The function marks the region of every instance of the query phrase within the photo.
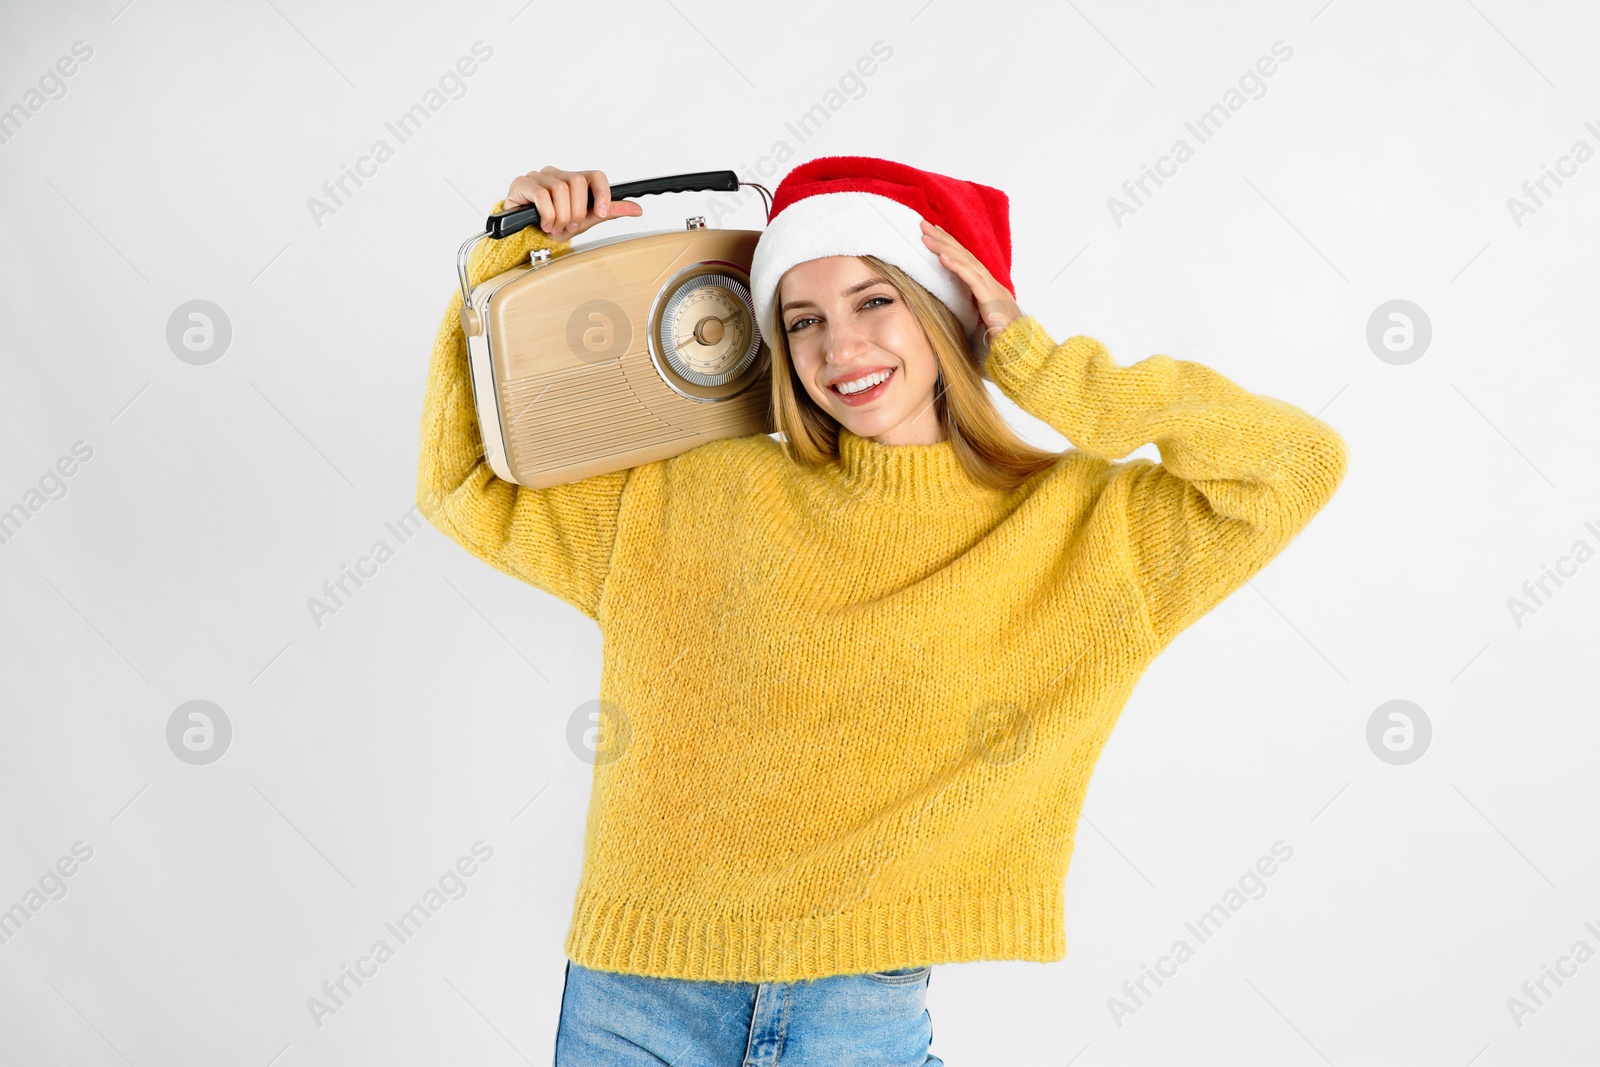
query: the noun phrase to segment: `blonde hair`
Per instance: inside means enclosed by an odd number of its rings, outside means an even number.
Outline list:
[[[1019,438],[998,410],[983,383],[985,375],[980,359],[969,349],[963,327],[953,312],[901,269],[874,256],[856,256],[879,273],[897,292],[920,324],[935,355],[939,371],[934,400],[938,420],[964,470],[976,483],[995,489],[1010,491],[1035,474],[1054,465],[1062,454],[1038,448]],[[775,321],[765,333],[772,358],[771,387],[774,421],[783,436],[784,451],[791,460],[811,468],[825,465],[837,457],[840,423],[817,404],[798,379],[778,312],[774,310]],[[774,309],[781,307],[781,296],[774,298]]]

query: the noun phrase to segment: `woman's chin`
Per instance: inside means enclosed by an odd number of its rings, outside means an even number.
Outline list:
[[[848,410],[836,415],[842,426],[858,437],[871,438],[890,429],[896,424],[896,420],[887,411],[869,410],[864,411]]]
[[[839,424],[857,437],[872,438],[891,431],[913,416],[919,410],[895,402],[897,398],[891,394],[862,405],[851,405],[836,401],[827,404],[824,408]],[[932,395],[925,398],[920,408],[924,410],[933,403]]]

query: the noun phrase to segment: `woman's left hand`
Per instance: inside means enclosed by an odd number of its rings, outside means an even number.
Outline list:
[[[981,261],[940,227],[923,219],[921,226],[924,241],[928,248],[937,254],[941,264],[956,274],[970,290],[977,308],[986,345],[1008,325],[1023,313],[1009,291],[995,279]]]

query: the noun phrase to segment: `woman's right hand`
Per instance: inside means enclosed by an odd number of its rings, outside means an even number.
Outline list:
[[[567,241],[607,218],[642,215],[641,205],[631,201],[611,201],[609,182],[601,170],[571,172],[547,166],[514,179],[506,196],[503,209],[512,209],[525,204],[533,204],[538,209],[541,229],[559,241]],[[594,196],[593,210],[588,208],[588,195],[592,188]]]

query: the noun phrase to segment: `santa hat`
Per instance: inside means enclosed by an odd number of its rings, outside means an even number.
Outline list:
[[[791,171],[776,188],[767,226],[756,244],[750,272],[752,294],[761,330],[781,329],[775,309],[777,283],[791,266],[814,259],[842,255],[872,255],[901,269],[952,310],[965,329],[969,342],[976,338],[980,321],[970,289],[925,245],[920,227],[922,219],[939,226],[983,263],[995,279],[1015,296],[1010,274],[1011,250],[1008,197],[999,189],[878,158],[861,156],[827,156],[810,160]]]

